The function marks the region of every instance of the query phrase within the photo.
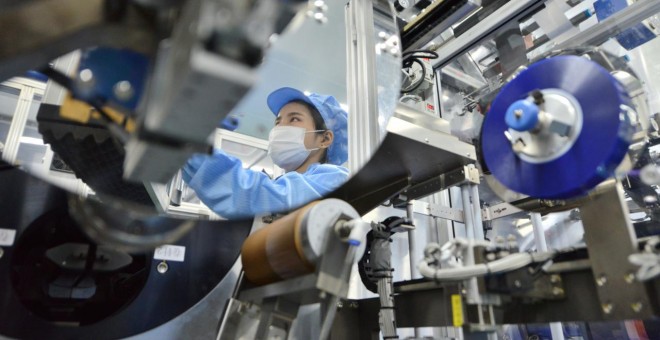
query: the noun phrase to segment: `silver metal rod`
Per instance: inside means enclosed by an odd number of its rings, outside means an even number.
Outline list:
[[[420,277],[420,275],[416,265],[417,261],[415,256],[417,252],[416,250],[415,229],[407,231],[408,238],[409,254],[410,276],[411,280]],[[414,215],[413,203],[410,201],[408,201],[406,207],[407,218],[413,223]],[[420,328],[414,328],[414,334],[415,338],[418,338],[420,333]]]
[[[483,224],[482,213],[479,196],[478,185],[472,184],[469,186],[471,187],[474,216],[474,220],[475,238],[481,240],[485,239]]]
[[[416,260],[416,249],[415,230],[409,230],[407,233],[408,238],[409,254],[410,274],[410,278],[414,279],[419,277],[419,273],[416,266],[417,261]],[[412,202],[408,202],[406,208],[407,218],[413,223],[414,214],[413,211],[413,206]]]
[[[548,249],[546,241],[545,232],[542,221],[541,213],[530,213],[530,217],[532,224],[534,234],[534,238],[536,246],[537,252],[544,252]]]
[[[543,226],[542,218],[541,214],[537,213],[531,213],[530,217],[532,224],[533,229],[536,248],[538,252],[544,252],[548,250],[545,234],[545,230]],[[550,327],[552,338],[554,340],[564,340],[562,323],[558,322],[550,323]]]
[[[474,221],[473,219],[474,215],[472,205],[470,201],[470,189],[469,184],[465,184],[460,187],[461,188],[462,204],[463,202],[464,219],[466,231],[467,238],[474,239],[475,237]]]
[[[182,201],[183,187],[182,170],[178,170],[170,184],[170,204],[176,206],[180,206]]]

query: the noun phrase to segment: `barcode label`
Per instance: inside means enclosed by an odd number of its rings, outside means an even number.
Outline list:
[[[185,255],[185,247],[183,246],[168,245],[164,245],[155,249],[154,258],[156,260],[162,260],[183,262]]]

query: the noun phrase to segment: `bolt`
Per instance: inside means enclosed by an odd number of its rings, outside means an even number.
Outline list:
[[[554,287],[552,290],[552,294],[555,296],[559,296],[564,294],[564,290],[562,288],[558,287]]]
[[[635,275],[633,273],[629,273],[624,276],[624,280],[628,283],[631,284],[635,281]]]
[[[382,40],[387,40],[390,36],[390,35],[383,31],[381,31],[378,33],[378,37]]]
[[[638,313],[641,312],[642,308],[643,308],[643,304],[640,302],[635,302],[631,304],[631,308],[632,308],[634,312]]]
[[[462,296],[463,295],[467,295],[467,291],[464,287],[461,291]]]
[[[533,274],[535,273],[535,269],[531,267],[528,267],[528,272],[529,274]],[[552,283],[552,278],[551,281]]]
[[[607,277],[604,275],[602,275],[596,279],[596,284],[601,287],[604,286],[607,282]]]
[[[78,77],[76,81],[76,88],[84,92],[88,92],[92,90],[95,84],[95,81],[93,73],[90,69],[84,69],[79,72]]]
[[[357,309],[359,306],[358,302],[356,301],[351,301],[349,305],[350,308]]]
[[[127,101],[134,97],[134,92],[132,86],[130,82],[124,80],[116,83],[113,88],[113,91],[116,98],[122,101]]]
[[[609,303],[603,303],[601,306],[604,313],[607,314],[611,314],[613,309],[613,304]]]
[[[343,308],[344,304],[343,306],[343,302],[344,301],[340,300],[338,301],[337,302],[336,307],[339,308]]]
[[[157,265],[157,270],[160,274],[164,274],[168,271],[169,267],[167,263],[164,260]]]
[[[560,276],[555,274],[556,275],[551,275],[550,279],[551,283],[557,283],[561,282],[561,278]]]
[[[514,286],[518,288],[522,287],[522,284],[520,280],[515,280],[514,282]]]
[[[326,292],[322,291],[319,294],[319,298],[321,299],[325,299],[327,296]]]
[[[427,138],[424,139],[426,143],[429,143],[429,139]]]
[[[516,119],[520,119],[522,117],[523,113],[523,111],[519,109],[515,110],[514,111],[514,115]]]
[[[521,153],[524,149],[526,145],[522,139],[518,139],[514,144],[513,142],[512,148],[515,153]]]
[[[471,157],[471,154],[470,153],[466,153],[466,157]]]
[[[80,71],[79,75],[79,79],[82,83],[86,83],[87,84],[93,81],[93,72],[89,69],[84,69]]]

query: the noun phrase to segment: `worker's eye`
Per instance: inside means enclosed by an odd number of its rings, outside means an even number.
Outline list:
[[[290,121],[291,122],[299,122],[302,120],[298,117],[292,117]]]

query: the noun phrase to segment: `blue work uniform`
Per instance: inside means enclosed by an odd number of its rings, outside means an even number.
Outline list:
[[[276,213],[290,210],[314,200],[319,199],[336,189],[348,179],[349,174],[346,168],[332,164],[313,163],[304,174],[293,171],[287,173],[274,180],[269,178],[267,174],[249,169],[244,169],[240,160],[227,154],[220,150],[216,150],[213,156],[195,154],[185,165],[182,172],[184,181],[196,192],[201,201],[213,211],[223,217],[230,219],[247,218],[257,214],[267,212]]]

